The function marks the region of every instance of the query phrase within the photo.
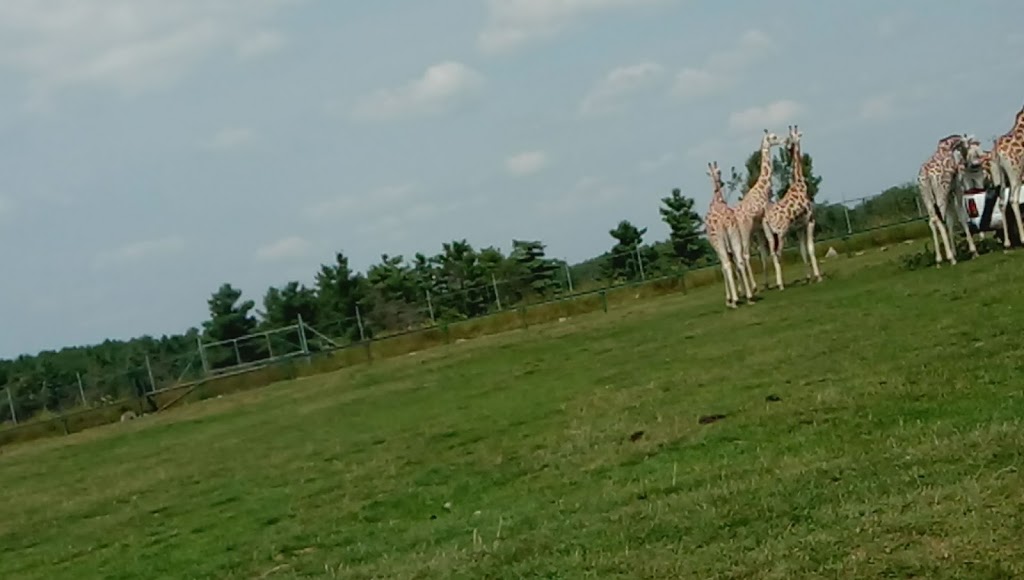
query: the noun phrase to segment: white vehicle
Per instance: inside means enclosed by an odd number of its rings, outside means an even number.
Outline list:
[[[973,188],[966,191],[963,196],[963,202],[968,218],[968,225],[972,234],[989,231],[995,232],[1001,239],[1004,215],[1002,211],[1009,193],[1008,186],[1000,192],[994,189]],[[1015,223],[1011,213],[1008,224],[1011,237],[1014,237]],[[1024,202],[1021,207],[1024,213]],[[1024,193],[1024,185],[1021,192]]]

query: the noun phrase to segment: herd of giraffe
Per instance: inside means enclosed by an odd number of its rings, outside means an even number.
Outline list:
[[[727,308],[736,308],[739,301],[738,285],[742,285],[747,303],[752,303],[754,295],[758,290],[750,260],[750,243],[757,237],[763,263],[766,253],[772,256],[778,290],[784,289],[780,260],[784,239],[791,228],[795,228],[802,257],[808,268],[807,279],[813,275],[819,283],[822,279],[814,247],[815,216],[813,203],[809,196],[801,162],[793,163],[791,178],[786,191],[777,202],[772,203],[772,147],[785,146],[792,160],[801,160],[803,155],[800,144],[802,134],[796,125],[789,127],[789,135],[784,141],[765,128],[760,147],[760,171],[757,179],[735,207],[730,207],[724,197],[720,170],[716,162],[708,163],[708,171],[713,187],[712,199],[705,221],[707,236],[719,259],[725,283],[726,303]]]
[[[963,200],[964,192],[975,192],[993,188],[1001,192],[1005,187],[1008,191],[1003,209],[1002,229],[1004,249],[1009,249],[1011,245],[1009,226],[1011,210],[1019,237],[1024,230],[1020,209],[1020,199],[1024,161],[1024,107],[1017,112],[1012,128],[1008,132],[996,138],[991,151],[982,150],[980,141],[969,135],[949,135],[938,142],[935,152],[922,165],[918,174],[918,183],[922,204],[926,209],[934,243],[936,264],[940,267],[943,260],[942,249],[951,265],[956,263],[951,216],[955,214],[964,231],[971,255],[977,256],[978,252],[968,225]]]
[[[792,174],[787,189],[777,202],[772,202],[772,147],[786,147],[790,160],[802,160],[801,133],[795,125],[789,127],[789,135],[784,141],[765,128],[760,147],[761,164],[758,178],[735,207],[730,207],[724,196],[720,170],[716,162],[708,163],[708,174],[712,180],[713,194],[705,220],[706,234],[719,259],[724,278],[727,308],[737,308],[740,285],[749,304],[758,290],[750,260],[751,242],[757,239],[763,264],[767,253],[771,255],[778,289],[784,289],[780,259],[784,239],[791,228],[795,230],[804,263],[808,267],[807,280],[822,281],[814,246],[815,221],[813,201],[809,198],[801,161],[792,163]],[[1024,227],[1020,207],[1021,188],[1024,181],[1024,107],[1017,112],[1012,128],[1008,132],[996,138],[990,151],[983,151],[980,141],[967,134],[954,134],[940,140],[933,155],[922,165],[918,174],[919,195],[926,210],[935,248],[937,266],[943,261],[942,248],[950,264],[956,264],[952,217],[955,213],[966,235],[969,251],[976,257],[978,252],[968,225],[963,202],[964,193],[989,189],[1008,190],[1003,211],[1002,230],[1004,248],[1010,249],[1009,221],[1012,213],[1019,239],[1024,240]]]

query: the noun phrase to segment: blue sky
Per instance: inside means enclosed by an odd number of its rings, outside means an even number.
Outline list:
[[[310,279],[340,249],[361,269],[387,254],[435,253],[444,241],[466,238],[475,245],[509,247],[512,238],[542,238],[552,255],[578,261],[611,247],[608,231],[622,218],[650,228],[652,239],[666,235],[657,213],[659,198],[678,186],[704,210],[710,195],[704,164],[738,165],[758,144],[762,127],[784,135],[788,122],[800,123],[805,151],[814,157],[825,199],[854,198],[912,178],[939,138],[953,132],[971,132],[985,140],[1008,129],[1023,100],[1024,29],[1011,18],[1016,1],[980,0],[968,11],[961,4],[917,1],[887,2],[616,0],[375,0],[371,3],[312,0],[0,0],[0,258],[4,280],[0,308],[0,356],[140,335],[180,332],[206,318],[206,300],[221,282],[232,282],[257,301],[268,286]]]

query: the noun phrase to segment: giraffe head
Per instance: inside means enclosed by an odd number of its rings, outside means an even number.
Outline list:
[[[775,134],[771,132],[766,128],[764,130],[764,134],[762,138],[762,149],[769,149],[774,146],[782,146],[782,140]]]
[[[797,125],[793,125],[789,127],[789,134],[785,141],[785,147],[791,154],[799,144],[802,137],[802,132],[800,132]]]
[[[965,136],[960,134],[952,134],[938,141],[937,148],[938,152],[945,153],[952,153],[965,144]]]
[[[716,192],[720,190],[722,186],[721,176],[721,172],[717,164],[717,161],[708,163],[708,169],[706,173],[711,178],[713,186]]]

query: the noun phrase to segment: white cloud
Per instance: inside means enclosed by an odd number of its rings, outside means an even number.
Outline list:
[[[354,118],[364,120],[389,120],[417,116],[441,114],[479,93],[484,83],[484,76],[461,62],[446,61],[431,66],[419,77],[398,88],[390,89],[382,89],[364,97],[357,103],[352,112]]]
[[[207,148],[217,150],[233,150],[245,147],[254,143],[256,139],[256,134],[252,129],[240,127],[222,129],[213,135],[204,145]]]
[[[659,84],[663,76],[664,66],[654,62],[645,62],[612,69],[591,91],[583,100],[580,106],[580,115],[595,115],[613,112],[622,108],[622,101],[631,95],[637,94],[653,88]]]
[[[0,195],[0,218],[4,218],[13,214],[15,207],[13,200],[8,197]]]
[[[150,240],[131,242],[116,248],[99,253],[94,260],[94,265],[99,268],[114,266],[126,265],[146,260],[180,253],[186,246],[185,240],[179,236],[169,236],[164,238]]]
[[[254,58],[280,51],[286,45],[286,39],[280,32],[265,30],[255,31],[251,36],[240,39],[236,47],[236,51],[239,56],[243,58]]]
[[[257,249],[255,257],[258,261],[265,262],[288,260],[305,257],[309,254],[312,248],[312,244],[307,240],[298,236],[289,236],[263,246]]]
[[[537,204],[537,210],[545,215],[561,215],[578,213],[583,208],[590,209],[616,200],[625,195],[626,191],[623,187],[612,183],[602,177],[586,176],[576,182],[573,187],[564,193],[544,200]]]
[[[715,137],[691,146],[685,151],[686,158],[697,159],[705,163],[722,156],[729,146],[729,142],[721,138]]]
[[[357,195],[347,194],[321,201],[306,207],[303,212],[307,218],[314,221],[335,220],[372,217],[383,212],[389,211],[397,207],[413,205],[415,189],[412,184],[401,184],[382,187],[367,193]]]
[[[730,128],[737,131],[759,131],[765,128],[770,130],[774,127],[788,123],[804,111],[803,105],[792,100],[779,100],[763,106],[757,106],[733,113],[729,116],[728,123]]]
[[[516,176],[526,176],[538,173],[547,166],[548,160],[547,155],[542,151],[528,151],[511,156],[506,160],[505,165],[506,171],[510,174]]]
[[[45,101],[57,91],[71,87],[88,86],[116,90],[128,96],[171,85],[212,51],[234,48],[238,55],[252,57],[280,47],[284,38],[264,25],[285,5],[293,4],[295,0],[254,0],[243,2],[227,0],[110,0],[87,2],[80,0],[4,0],[0,5],[0,67],[23,73],[30,84],[33,100]]]
[[[664,0],[488,0],[488,21],[477,39],[481,50],[491,53],[510,51],[532,41],[553,37],[579,19],[589,15],[616,9],[631,8],[659,4]]]
[[[862,104],[860,110],[860,118],[866,120],[884,120],[892,117],[896,114],[895,100],[893,95],[879,95],[865,99]]]
[[[722,93],[733,86],[734,78],[717,72],[713,73],[704,69],[684,68],[677,73],[672,90],[673,94],[684,99],[697,99]]]
[[[637,170],[641,173],[652,173],[672,163],[678,157],[673,153],[666,153],[658,157],[641,161],[637,166]]]
[[[684,100],[693,100],[721,94],[739,84],[745,72],[753,65],[769,57],[776,48],[774,41],[766,34],[760,30],[752,29],[744,33],[734,47],[711,54],[703,67],[685,67],[677,73],[672,90],[673,94]]]
[[[923,82],[907,84],[899,88],[866,97],[860,103],[857,118],[862,121],[884,121],[899,117],[924,114],[929,104],[934,104],[935,95],[941,92],[943,87],[950,83],[966,82],[980,75],[985,76],[981,71],[974,69],[967,73],[954,73],[940,82]]]

